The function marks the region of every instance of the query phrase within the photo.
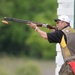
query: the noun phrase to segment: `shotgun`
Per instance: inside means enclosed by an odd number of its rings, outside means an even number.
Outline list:
[[[7,20],[8,21],[17,22],[27,24],[32,23],[30,22],[34,23],[39,27],[43,27],[51,29],[53,29],[57,30],[57,28],[50,25],[49,24],[39,23],[31,21],[19,19],[17,18],[5,17],[4,18],[2,21],[3,23],[8,24]]]

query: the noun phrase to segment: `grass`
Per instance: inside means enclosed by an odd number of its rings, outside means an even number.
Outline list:
[[[5,56],[4,57],[0,57],[0,68],[6,69],[4,71],[6,70],[8,73],[8,75],[15,75],[15,72],[18,67],[25,65],[30,62],[31,63],[36,64],[38,68],[41,73],[41,75],[51,75],[49,74],[54,75],[55,69],[55,65],[54,61],[50,61],[38,60],[31,59],[19,57],[15,57]]]

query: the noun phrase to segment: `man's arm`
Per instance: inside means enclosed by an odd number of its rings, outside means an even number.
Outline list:
[[[41,30],[37,27],[35,29],[39,34],[42,38],[47,39],[49,39],[47,37],[47,33]]]
[[[38,28],[36,24],[34,23],[29,23],[31,24],[27,24],[34,29],[36,30],[34,31],[37,31],[40,36],[45,39],[48,39],[47,34],[47,33]]]
[[[46,39],[51,43],[60,43],[61,41],[62,36],[63,36],[64,34],[65,38],[66,41],[66,37],[64,33],[60,30],[51,32],[52,33],[47,33],[38,28],[36,24],[32,23],[31,24],[27,24],[34,29],[36,30],[34,31],[37,31],[40,36],[45,39]]]

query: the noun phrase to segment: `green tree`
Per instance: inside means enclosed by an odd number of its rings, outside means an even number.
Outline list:
[[[3,52],[10,54],[15,54],[15,55],[23,53],[29,56],[36,57],[34,56],[38,57],[41,57],[47,59],[54,58],[55,53],[54,50],[55,44],[49,44],[48,41],[46,41],[38,36],[38,34],[33,30],[25,24],[17,23],[9,22],[9,25],[7,25],[0,23],[0,32],[1,30],[0,35],[0,51]],[[57,7],[57,3],[56,1],[58,0],[35,0],[37,1],[33,0],[32,1],[28,0],[1,0],[0,3],[0,21],[2,20],[4,16],[12,17],[28,20],[37,22],[48,23],[52,25],[55,25],[54,20],[54,19],[57,15],[56,14]],[[44,31],[49,32],[51,32],[48,29],[42,28]]]

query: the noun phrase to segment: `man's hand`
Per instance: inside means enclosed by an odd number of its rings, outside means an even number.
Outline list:
[[[31,23],[26,24],[34,29],[38,28],[37,27],[37,25],[36,24],[31,22]]]
[[[55,29],[51,29],[53,33],[54,32],[57,31]]]

